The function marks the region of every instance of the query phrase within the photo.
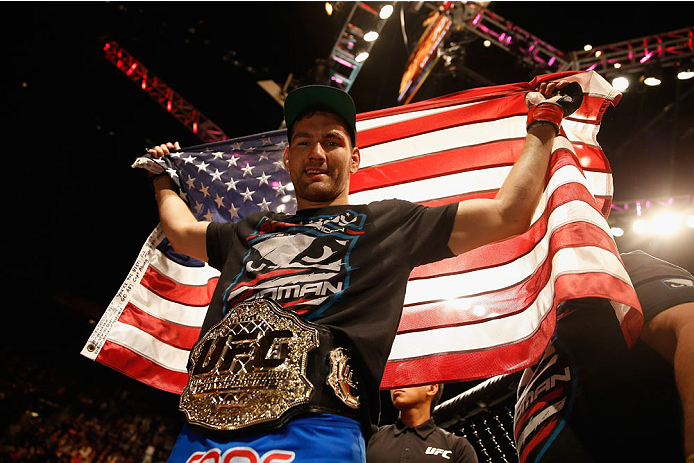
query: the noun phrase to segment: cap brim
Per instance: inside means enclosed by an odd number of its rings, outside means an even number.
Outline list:
[[[293,91],[285,98],[284,107],[285,123],[288,128],[292,127],[298,116],[306,109],[312,106],[324,106],[332,110],[343,118],[348,123],[354,143],[356,135],[356,109],[352,98],[345,92],[336,88],[327,86],[315,86],[309,86],[301,87]]]

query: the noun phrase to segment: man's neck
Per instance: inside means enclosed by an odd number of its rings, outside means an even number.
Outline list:
[[[333,201],[325,202],[314,202],[305,200],[301,200],[297,197],[297,211],[308,209],[319,209],[324,207],[335,206],[343,206],[350,205],[349,201],[344,199],[338,199]]]
[[[425,422],[430,419],[430,411],[428,407],[424,408],[418,408],[404,409],[400,411],[399,418],[404,424],[411,427],[415,427]]]

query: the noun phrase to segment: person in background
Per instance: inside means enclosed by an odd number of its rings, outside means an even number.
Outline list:
[[[474,448],[465,437],[455,435],[437,426],[431,415],[443,392],[443,383],[416,387],[395,389],[390,391],[391,400],[394,406],[399,412],[398,420],[393,424],[379,427],[368,442],[366,459],[368,463],[410,462],[415,463],[447,460],[456,463],[477,463],[478,461]]]

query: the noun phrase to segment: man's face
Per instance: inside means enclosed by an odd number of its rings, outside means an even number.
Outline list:
[[[359,149],[352,147],[348,131],[336,116],[329,113],[318,112],[295,123],[292,139],[284,154],[284,162],[294,185],[299,209],[311,207],[321,207],[329,205],[341,205],[348,204],[349,179],[351,174],[357,171],[360,159]]]
[[[435,391],[433,386],[427,385],[425,386],[394,389],[390,391],[391,400],[396,409],[401,410],[411,408],[426,401],[430,400],[427,394],[431,391]]]

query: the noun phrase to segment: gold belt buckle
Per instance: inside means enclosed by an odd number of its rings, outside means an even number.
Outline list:
[[[242,302],[233,307],[222,320],[199,340],[191,351],[191,368],[188,382],[180,397],[179,407],[186,415],[189,422],[214,430],[231,431],[275,420],[292,407],[309,402],[314,387],[306,375],[308,353],[319,346],[319,334],[317,329],[307,324],[293,313],[285,311],[272,300],[260,299],[249,302]]]

